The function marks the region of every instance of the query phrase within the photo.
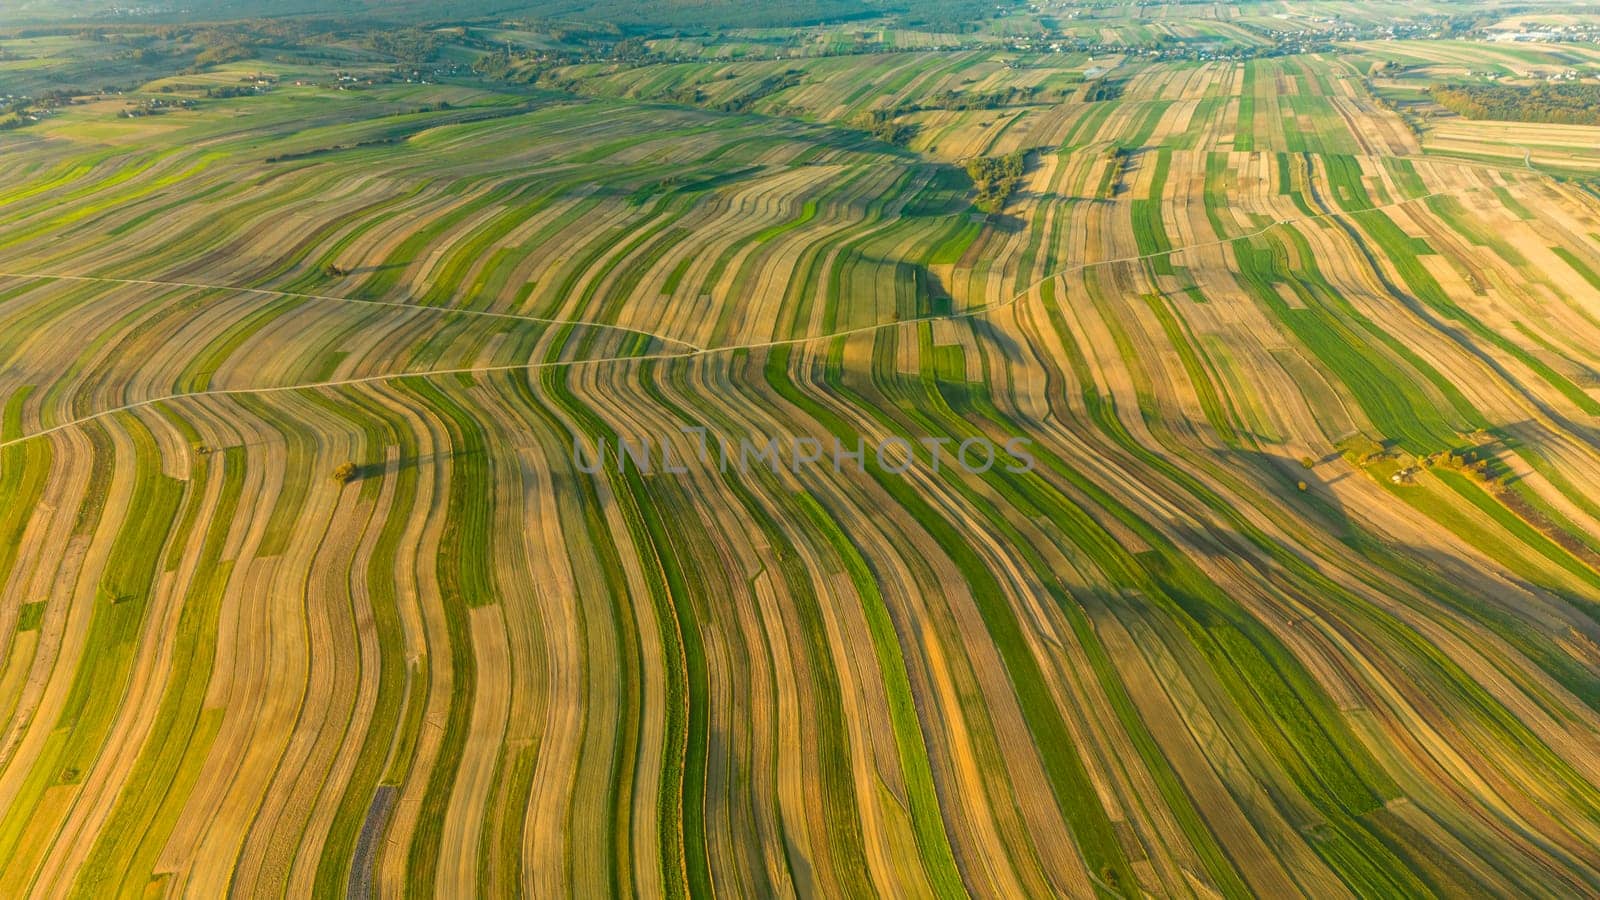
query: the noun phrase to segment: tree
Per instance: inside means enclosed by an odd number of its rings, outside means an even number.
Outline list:
[[[336,468],[333,473],[333,479],[342,484],[347,484],[356,479],[359,472],[358,467],[352,462],[347,461]]]

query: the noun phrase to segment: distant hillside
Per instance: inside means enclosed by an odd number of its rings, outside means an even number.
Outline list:
[[[993,15],[994,3],[978,0],[758,0],[539,0],[531,3],[514,0],[455,0],[448,2],[353,0],[199,0],[181,3],[164,0],[113,4],[102,0],[25,0],[0,7],[0,24],[13,25],[37,22],[88,21],[171,22],[314,15],[370,18],[376,21],[442,21],[496,17],[518,17],[613,25],[629,31],[666,31],[683,29],[780,27],[898,15],[909,25],[959,30],[960,26]]]

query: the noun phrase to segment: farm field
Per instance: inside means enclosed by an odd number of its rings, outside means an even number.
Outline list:
[[[1600,64],[1588,42],[1537,48],[1473,38],[1334,40],[1316,51],[1266,54],[1284,31],[1384,28],[1383,15],[1507,17],[1501,4],[1244,3],[1082,7],[1050,2],[992,13],[960,32],[896,18],[652,34],[581,55],[565,20],[438,26],[455,41],[429,74],[381,61],[386,42],[339,33],[313,50],[268,48],[182,71],[144,59],[122,89],[87,88],[0,136],[0,896],[1420,896],[1585,896],[1600,893],[1600,148],[1597,128],[1466,119],[1429,106],[1422,85],[1500,67]],[[104,40],[0,29],[0,93],[121,64]],[[1143,52],[1144,41],[1246,49],[1179,59]],[[202,35],[161,33],[188,61]]]

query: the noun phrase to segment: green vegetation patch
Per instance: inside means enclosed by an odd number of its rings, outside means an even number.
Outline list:
[[[41,626],[47,604],[43,601],[25,603],[20,607],[16,631],[21,632],[36,630]]]

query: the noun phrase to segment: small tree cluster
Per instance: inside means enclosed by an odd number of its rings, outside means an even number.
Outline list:
[[[870,111],[863,117],[862,124],[877,140],[900,146],[907,145],[916,131],[916,126],[895,121],[898,111],[893,109],[876,109]]]
[[[1024,171],[1024,155],[1022,151],[1015,151],[1002,157],[975,157],[967,161],[965,168],[977,192],[975,206],[981,211],[993,214],[1001,210],[1019,185]]]

